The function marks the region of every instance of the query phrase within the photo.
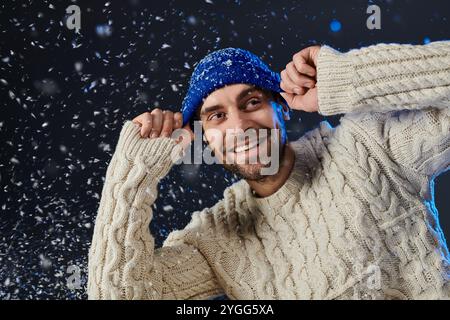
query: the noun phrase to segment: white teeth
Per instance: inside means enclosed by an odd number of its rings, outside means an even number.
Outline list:
[[[256,140],[254,140],[249,143],[245,145],[241,146],[235,148],[235,153],[238,153],[246,151],[253,148],[254,147],[258,144],[258,141]]]

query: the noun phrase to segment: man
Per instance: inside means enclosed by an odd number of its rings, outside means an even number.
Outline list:
[[[433,179],[448,169],[450,160],[450,46],[448,42],[436,42],[424,46],[380,44],[342,54],[327,46],[307,48],[297,53],[281,73],[281,79],[260,60],[247,51],[229,48],[214,52],[203,59],[194,71],[181,114],[156,109],[125,123],[106,175],[89,258],[88,294],[91,299],[200,299],[225,294],[232,299],[450,299],[450,258],[434,204]],[[244,159],[262,151],[273,152],[266,139],[263,147],[246,144],[221,149],[229,130],[277,130],[280,166],[271,176],[259,175],[265,164],[232,164],[228,167],[244,178],[225,190],[223,199],[212,207],[193,213],[191,222],[182,230],[171,232],[162,248],[156,249],[148,227],[152,217],[151,206],[156,199],[158,181],[167,174],[173,164],[173,154],[180,155],[180,149],[186,148],[191,139],[173,139],[171,132],[182,127],[190,132],[190,121],[198,117],[202,122],[205,139],[221,161],[227,153],[242,154]],[[289,120],[289,110],[284,100],[294,109],[329,115],[344,113],[340,125],[333,128],[325,121],[293,143],[284,139],[284,121]],[[208,134],[212,128],[222,134],[223,141]]]

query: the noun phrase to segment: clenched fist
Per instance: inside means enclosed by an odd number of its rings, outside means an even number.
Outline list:
[[[285,69],[281,73],[281,80],[280,88],[284,91],[281,95],[292,109],[305,111],[308,112],[318,112],[318,97],[316,84],[317,78],[316,79],[317,74],[316,70],[317,64],[317,59],[320,48],[320,46],[310,46],[300,51],[294,55],[292,61],[287,64]]]
[[[146,112],[134,118],[132,122],[139,125],[141,127],[140,134],[142,138],[171,137],[173,132],[174,131],[181,128],[183,120],[180,112],[173,113],[172,111],[156,108],[150,112]],[[181,143],[186,148],[194,138],[194,134],[191,129],[189,123],[183,127],[184,131],[183,134],[176,139],[177,143]]]

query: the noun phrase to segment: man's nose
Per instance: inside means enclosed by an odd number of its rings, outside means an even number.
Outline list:
[[[227,129],[225,141],[226,146],[231,148],[227,151],[234,151],[235,145],[243,143],[242,139],[246,139],[245,140],[248,144],[249,138],[246,131],[254,127],[251,120],[245,112],[238,111],[234,111],[229,113],[229,125]]]
[[[230,129],[236,130],[237,131],[241,130],[243,131],[247,130],[250,126],[249,124],[250,122],[248,118],[247,120],[247,115],[246,113],[239,110],[234,110],[229,113],[229,117]]]

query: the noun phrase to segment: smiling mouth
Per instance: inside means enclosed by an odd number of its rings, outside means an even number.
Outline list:
[[[234,153],[239,153],[247,151],[256,147],[259,145],[259,141],[256,139],[244,145],[234,148]]]
[[[244,152],[249,151],[255,148],[264,143],[267,139],[267,137],[265,137],[262,139],[260,138],[249,141],[245,144],[232,148],[230,148],[228,152],[233,152],[231,153],[239,154]]]

